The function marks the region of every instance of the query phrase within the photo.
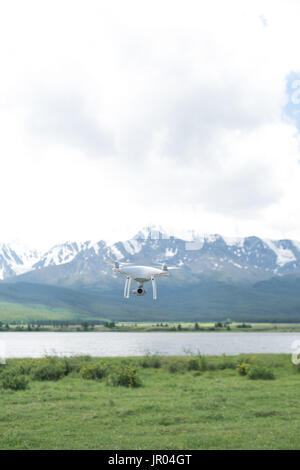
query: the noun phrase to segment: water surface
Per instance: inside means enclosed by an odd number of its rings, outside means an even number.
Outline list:
[[[79,332],[72,333],[58,332],[0,332],[0,357],[41,357],[47,355],[76,355],[85,354],[93,356],[140,356],[147,353],[166,355],[182,355],[200,352],[206,355],[236,355],[242,353],[292,353],[292,342],[300,339],[300,333],[274,332],[194,332]]]

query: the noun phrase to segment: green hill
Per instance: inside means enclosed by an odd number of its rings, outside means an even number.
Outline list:
[[[73,321],[78,318],[78,314],[74,312],[67,310],[57,308],[49,308],[44,305],[39,305],[29,306],[19,303],[8,302],[0,301],[0,321],[4,323],[9,321],[22,322],[45,321],[49,321],[50,318],[52,322],[53,321]]]
[[[52,285],[20,282],[14,283],[0,282],[0,320],[4,321],[29,320],[78,320],[104,320],[109,319],[117,321],[210,321],[224,320],[229,317],[234,321],[265,322],[300,322],[300,277],[287,276],[274,278],[254,284],[235,284],[199,277],[197,282],[190,283],[180,282],[170,279],[159,282],[158,300],[154,303],[152,299],[151,285],[147,284],[148,294],[143,297],[131,296],[129,300],[123,300],[123,284],[117,282],[113,285],[113,289],[97,285],[86,287],[70,288]]]

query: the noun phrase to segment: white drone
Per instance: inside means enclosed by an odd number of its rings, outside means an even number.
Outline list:
[[[144,266],[138,265],[133,265],[129,263],[122,263],[108,259],[106,262],[114,265],[113,271],[122,274],[126,275],[126,278],[124,290],[124,298],[128,299],[130,294],[130,289],[132,280],[138,281],[138,285],[137,289],[132,291],[134,295],[140,296],[144,296],[147,292],[143,286],[144,282],[152,280],[153,294],[153,300],[157,300],[157,293],[156,278],[164,276],[168,276],[168,269],[180,269],[176,267],[169,267],[164,263],[160,269],[156,267]]]

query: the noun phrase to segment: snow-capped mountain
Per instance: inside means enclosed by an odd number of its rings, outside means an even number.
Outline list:
[[[31,270],[33,266],[40,258],[41,254],[38,250],[32,249],[27,246],[23,245],[19,242],[15,242],[11,243],[0,243],[0,280],[2,280],[12,276],[20,275],[26,272]]]
[[[120,261],[149,262],[160,263],[165,262],[182,267],[194,273],[201,274],[215,273],[236,280],[258,280],[267,279],[273,276],[289,274],[300,273],[300,243],[289,240],[277,240],[261,239],[254,236],[242,238],[231,238],[218,235],[195,235],[188,241],[158,233],[153,234],[149,231],[147,239],[144,233],[133,240],[115,244],[112,248],[115,258]]]
[[[112,277],[111,267],[105,263],[105,259],[110,258],[120,261],[153,264],[167,263],[179,266],[184,270],[189,272],[189,276],[207,275],[222,279],[237,281],[255,281],[288,274],[300,274],[300,242],[288,240],[275,240],[263,239],[253,236],[242,238],[234,238],[218,235],[200,235],[191,232],[187,235],[175,236],[154,227],[146,227],[130,240],[109,244],[104,241],[68,242],[56,245],[43,254],[17,244],[0,244],[0,280],[16,277],[36,282],[59,283],[65,283],[69,285],[73,282],[86,281],[91,283],[105,277]]]
[[[41,256],[39,260],[32,266],[32,269],[40,269],[48,266],[64,264],[71,262],[75,258],[77,254],[83,251],[89,247],[90,242],[65,242],[65,243],[54,246]]]

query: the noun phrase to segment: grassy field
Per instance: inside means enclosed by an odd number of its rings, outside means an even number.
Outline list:
[[[254,357],[157,357],[147,356],[143,358],[85,358],[25,360],[10,359],[6,365],[1,366],[0,383],[6,375],[28,377],[28,389],[22,390],[0,389],[1,404],[0,411],[0,449],[233,449],[299,449],[300,411],[300,372],[292,363],[290,355],[258,355]],[[142,382],[137,387],[115,386],[113,379],[126,372]],[[251,380],[249,370],[264,366],[275,376],[274,380]],[[56,371],[61,368],[65,371],[59,380],[45,380],[45,370]],[[106,372],[100,380],[86,380],[83,375],[99,369]],[[238,363],[247,365],[248,375],[240,376],[236,369]]]
[[[265,332],[269,331],[276,332],[300,332],[300,323],[257,323],[249,322],[245,323],[239,322],[233,322],[228,325],[224,324],[220,327],[217,322],[197,322],[199,330],[195,330],[195,322],[186,322],[165,322],[161,323],[149,322],[117,322],[114,329],[122,331],[174,331],[174,330],[181,331],[228,331],[239,332],[248,331]],[[95,327],[99,330],[104,329],[102,325]],[[178,330],[179,324],[180,326],[180,330]]]

